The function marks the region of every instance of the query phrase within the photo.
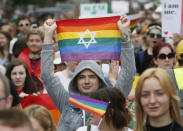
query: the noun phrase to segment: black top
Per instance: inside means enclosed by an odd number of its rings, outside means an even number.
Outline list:
[[[178,124],[179,123],[173,122],[169,124],[169,125],[161,127],[153,127],[149,125],[146,126],[146,130],[144,131],[183,131],[183,127]]]
[[[13,101],[12,106],[15,106],[19,104],[20,102],[21,101],[17,91],[16,88],[11,81],[9,81],[10,85],[10,90],[13,97]]]
[[[137,73],[141,74],[143,71],[150,67],[153,67],[154,65],[152,59],[152,55],[149,55],[146,49],[144,52],[143,50],[143,57],[141,59],[142,59],[142,63],[140,63],[140,52],[138,54],[135,58],[136,64]]]

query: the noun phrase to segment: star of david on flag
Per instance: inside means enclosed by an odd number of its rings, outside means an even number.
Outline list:
[[[95,38],[94,38],[96,34],[96,32],[91,32],[87,29],[84,33],[79,33],[78,35],[80,36],[80,40],[79,38],[78,44],[84,44],[85,47],[88,48],[90,44],[95,43],[96,43]],[[85,41],[84,38],[85,34],[86,35],[89,34],[91,38],[89,41]]]

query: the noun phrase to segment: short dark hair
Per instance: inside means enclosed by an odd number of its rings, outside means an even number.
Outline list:
[[[7,109],[5,110],[1,110],[0,113],[0,125],[5,126],[7,126],[13,128],[22,127],[26,126],[30,128],[30,131],[34,130],[33,129],[30,119],[23,113],[23,111],[12,109]]]
[[[106,102],[109,102],[109,106],[108,107],[105,114],[105,119],[107,124],[110,125],[109,123],[111,122],[113,124],[114,128],[119,129],[124,128],[122,127],[127,127],[128,123],[132,120],[132,118],[131,114],[126,107],[126,100],[122,92],[117,88],[101,88],[96,91],[91,93],[89,96],[92,98]]]
[[[31,25],[31,22],[28,16],[24,14],[23,14],[19,16],[17,22],[18,25],[20,21],[23,20],[28,20],[30,23]]]

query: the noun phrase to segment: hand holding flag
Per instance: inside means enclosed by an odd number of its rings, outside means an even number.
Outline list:
[[[44,44],[49,44],[53,43],[53,35],[56,30],[57,27],[55,19],[50,19],[46,20],[43,26],[44,28],[44,35],[45,33],[44,38]]]
[[[130,40],[130,31],[129,27],[130,25],[130,21],[126,15],[122,15],[120,18],[120,19],[117,24],[118,24],[118,27],[122,36],[122,43],[125,42],[129,42]]]
[[[127,16],[128,15],[122,15],[121,14],[120,19],[118,22],[118,27],[121,32],[125,32],[129,30],[130,22],[130,21]]]

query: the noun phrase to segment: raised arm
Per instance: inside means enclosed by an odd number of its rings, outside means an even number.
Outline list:
[[[49,19],[45,21],[44,26],[44,32],[45,30],[44,37],[44,43],[42,47],[41,58],[41,78],[42,78],[44,82],[44,86],[47,90],[47,91],[57,107],[61,112],[65,104],[66,103],[69,96],[68,92],[66,91],[65,90],[62,84],[59,79],[54,73],[53,55],[54,52],[52,42],[53,44],[53,35],[55,32],[57,26],[55,20],[51,19]]]
[[[126,97],[127,97],[130,91],[135,77],[136,69],[135,64],[134,51],[133,47],[131,43],[130,37],[131,33],[129,28],[130,22],[126,15],[122,15],[120,18],[120,20],[118,22],[118,27],[122,36],[122,40],[121,41],[122,45],[121,54],[121,69],[119,75],[118,74],[118,79],[115,86],[116,87],[120,88],[120,89]]]

